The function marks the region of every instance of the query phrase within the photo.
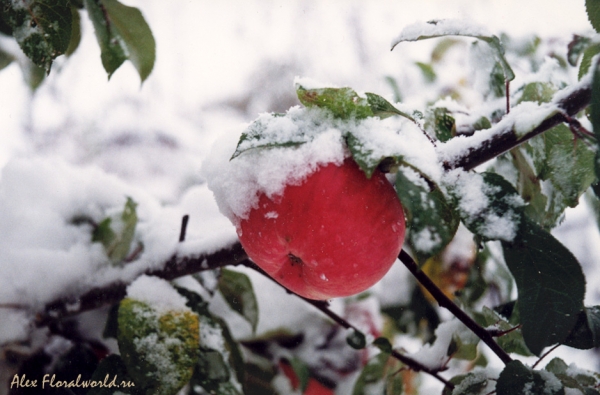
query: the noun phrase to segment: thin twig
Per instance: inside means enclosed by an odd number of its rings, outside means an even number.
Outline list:
[[[510,82],[511,81],[507,80],[505,82],[505,86],[506,104],[506,114],[509,114],[510,112]]]
[[[450,388],[455,387],[452,383],[440,376],[438,370],[432,369],[413,359],[395,350],[391,350],[391,356],[392,356],[412,369],[417,372],[423,372],[428,374],[435,378]],[[362,332],[358,328],[331,310],[329,308],[329,302],[322,300],[314,300],[306,298],[286,289],[290,293],[294,295],[315,307],[330,318],[340,326],[346,329],[351,329],[358,332]],[[256,271],[283,287],[283,286],[261,268],[251,261],[250,260],[246,260],[241,264]]]
[[[532,365],[532,369],[536,369],[534,368],[548,355],[558,348],[558,347],[562,345],[559,343],[557,344],[551,348],[545,353]]]
[[[447,309],[466,326],[470,329],[506,364],[510,363],[512,359],[495,341],[488,331],[478,324],[444,294],[442,290],[420,269],[416,263],[409,254],[402,250],[399,256],[400,261],[406,266],[413,275],[427,290],[436,300],[440,306]]]
[[[189,220],[189,214],[188,216],[187,214],[182,217],[181,229],[180,231],[179,242],[184,242],[185,240],[188,222]]]

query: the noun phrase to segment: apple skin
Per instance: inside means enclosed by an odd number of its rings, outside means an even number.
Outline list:
[[[398,256],[404,240],[405,224],[403,209],[394,189],[383,173],[376,169],[370,180],[352,159],[346,159],[341,166],[330,164],[320,167],[306,178],[300,185],[287,185],[280,196],[270,199],[264,193],[259,196],[258,205],[250,211],[248,218],[240,220],[237,229],[241,243],[251,260],[282,285],[303,297],[318,300],[354,295],[368,289],[385,275]]]

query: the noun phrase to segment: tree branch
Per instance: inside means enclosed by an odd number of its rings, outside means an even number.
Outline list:
[[[546,119],[539,125],[527,133],[521,136],[514,130],[514,123],[508,122],[502,128],[502,121],[486,131],[494,129],[492,134],[486,139],[482,141],[480,136],[487,130],[481,130],[470,136],[465,136],[449,140],[444,146],[448,147],[459,142],[465,149],[445,159],[444,166],[446,170],[461,168],[470,170],[484,163],[538,135],[562,123],[569,122],[569,119],[587,107],[591,100],[591,82],[590,78],[585,78],[577,84],[569,89],[566,95],[564,91],[557,92],[549,105],[553,104],[561,111]],[[512,115],[514,111],[519,106],[513,108]],[[444,147],[440,149],[443,154]]]
[[[439,375],[439,370],[429,368],[418,361],[414,359],[402,354],[396,350],[391,350],[391,356],[408,366],[414,371],[427,373],[441,382],[446,386],[452,389],[455,385]],[[358,328],[328,308],[330,304],[326,301],[320,300],[314,300],[306,298],[286,289],[288,293],[292,294],[317,308],[319,310],[326,315],[343,328],[352,330],[363,333]],[[250,260],[242,262],[243,265],[256,271],[283,287],[284,286],[280,284],[267,273]]]
[[[94,288],[81,295],[64,298],[48,303],[41,312],[36,315],[35,323],[37,327],[45,326],[54,321],[118,302],[126,296],[126,289],[129,284],[121,280],[103,287]],[[248,258],[240,243],[236,242],[230,246],[221,249],[213,253],[189,257],[172,256],[160,269],[149,270],[142,273],[162,278],[166,280],[172,280],[187,275],[226,266],[236,266]]]
[[[402,250],[399,256],[400,261],[406,266],[413,275],[429,292],[436,300],[440,306],[447,309],[466,326],[472,331],[507,365],[512,359],[495,341],[490,333],[478,324],[444,294],[438,286],[422,271],[421,271],[416,263],[409,254]]]

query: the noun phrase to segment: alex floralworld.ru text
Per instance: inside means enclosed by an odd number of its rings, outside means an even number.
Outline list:
[[[93,388],[97,387],[112,388],[127,388],[136,386],[130,381],[119,381],[116,375],[111,377],[108,373],[103,380],[82,380],[79,374],[75,380],[61,380],[54,375],[46,374],[40,379],[28,379],[25,374],[21,375],[15,374],[10,384],[10,388],[36,388],[40,386],[41,383],[41,389],[50,388]]]

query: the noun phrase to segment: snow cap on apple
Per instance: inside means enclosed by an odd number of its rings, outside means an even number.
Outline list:
[[[386,274],[401,250],[405,233],[404,211],[393,186],[375,164],[369,163],[367,158],[356,154],[357,137],[372,131],[375,118],[366,100],[347,88],[307,89],[297,85],[298,96],[307,107],[293,107],[284,114],[262,114],[243,132],[235,150],[228,144],[221,144],[203,167],[209,187],[214,193],[220,209],[235,225],[241,243],[251,259],[275,280],[293,292],[310,299],[326,299],[357,294],[371,287]]]

